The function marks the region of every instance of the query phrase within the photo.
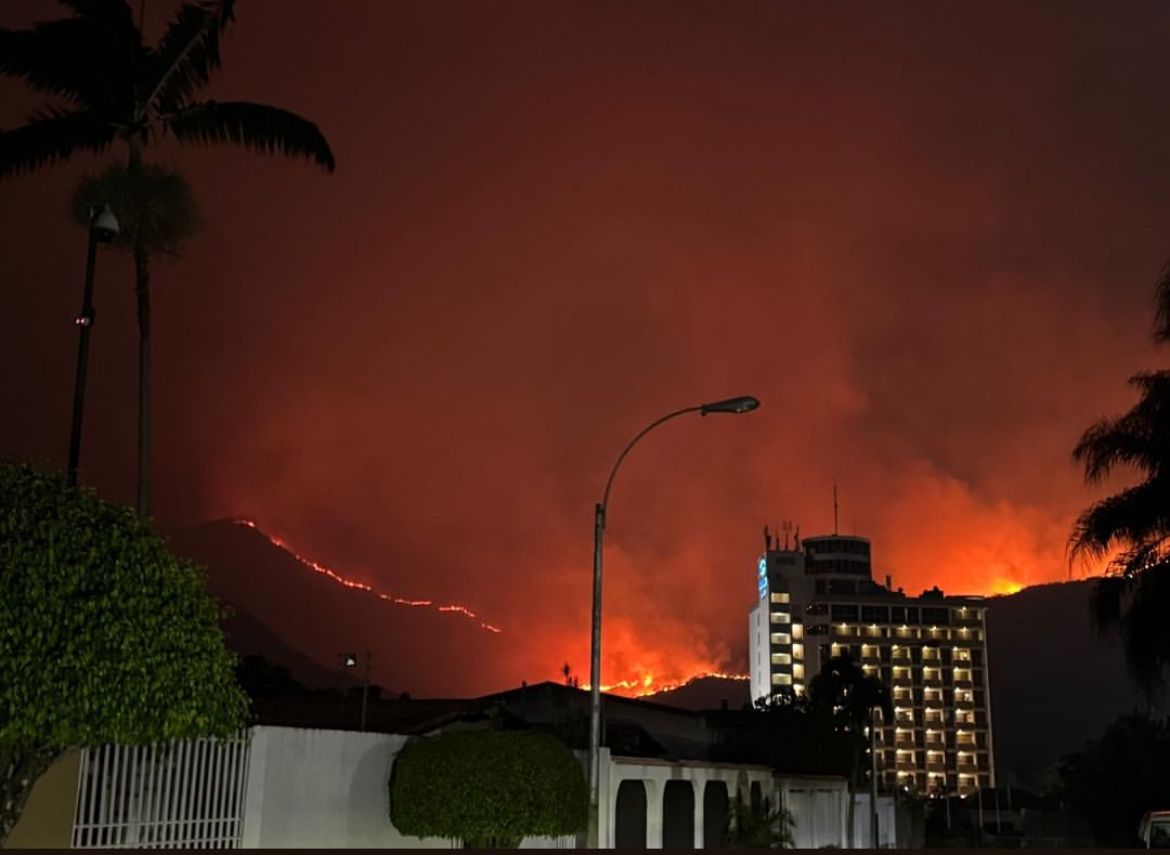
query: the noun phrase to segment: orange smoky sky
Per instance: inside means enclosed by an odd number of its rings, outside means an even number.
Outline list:
[[[1065,546],[1074,515],[1093,498],[1069,458],[1081,430],[1132,401],[1125,377],[1165,360],[1149,343],[1152,282],[1170,250],[1169,10],[1159,4],[640,2],[354,2],[328,5],[248,0],[224,48],[225,65],[207,96],[272,102],[313,118],[332,141],[337,174],[232,150],[180,150],[163,140],[155,157],[183,165],[200,197],[204,227],[180,257],[155,268],[157,518],[169,529],[216,517],[251,517],[305,554],[400,597],[462,603],[502,630],[489,656],[450,677],[447,693],[486,691],[557,676],[563,662],[587,680],[593,505],[624,442],[660,414],[707,399],[753,393],[764,405],[751,415],[680,419],[653,433],[627,459],[613,489],[606,546],[604,681],[662,685],[704,671],[742,672],[762,527],[792,519],[807,536],[833,528],[832,483],[839,484],[839,529],[873,539],[877,577],[915,594],[935,584],[950,592],[990,594],[1069,577]],[[65,453],[85,236],[65,216],[72,183],[107,160],[90,157],[0,184],[4,252],[0,276],[0,453],[62,466]],[[135,342],[131,269],[125,257],[101,256],[82,476],[109,498],[131,501],[134,477]],[[5,2],[0,25],[19,26],[62,14],[56,3]],[[4,81],[0,127],[15,127],[38,99]],[[146,29],[157,29],[175,4],[149,0]]]

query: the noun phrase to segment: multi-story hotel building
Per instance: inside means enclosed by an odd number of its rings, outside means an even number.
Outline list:
[[[766,548],[757,565],[757,597],[749,616],[749,648],[752,698],[756,699],[787,690],[802,694],[827,658],[847,653],[870,675],[878,677],[891,690],[896,719],[884,722],[879,712],[875,739],[881,787],[904,786],[922,793],[971,793],[995,784],[987,668],[985,608],[982,598],[946,596],[936,588],[914,598],[892,588],[888,575],[884,587],[873,580],[870,541],[862,537],[833,535],[797,539],[794,548],[776,546],[766,534]]]

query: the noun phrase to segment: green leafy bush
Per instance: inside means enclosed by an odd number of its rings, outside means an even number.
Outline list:
[[[390,784],[391,819],[403,835],[460,839],[474,848],[517,846],[523,837],[532,835],[553,836],[573,834],[585,830],[589,796],[581,765],[567,746],[549,734],[530,731],[503,731],[472,730],[449,732],[411,742],[398,754]]]
[[[247,700],[234,682],[234,656],[226,649],[218,623],[220,609],[207,593],[197,567],[170,555],[163,540],[132,511],[97,499],[89,490],[67,487],[59,476],[0,461],[0,842],[12,827],[34,781],[68,747],[109,743],[140,744],[201,735],[226,736],[242,725]]]

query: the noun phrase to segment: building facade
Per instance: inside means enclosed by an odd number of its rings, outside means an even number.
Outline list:
[[[946,596],[936,588],[913,597],[873,579],[871,543],[863,537],[834,535],[797,539],[793,548],[772,544],[770,537],[756,567],[756,598],[749,615],[749,652],[753,700],[786,691],[802,694],[827,658],[846,653],[891,690],[895,712],[894,721],[884,721],[879,713],[875,739],[880,785],[884,788],[905,787],[925,794],[970,793],[996,785],[988,681],[985,605],[980,597]]]

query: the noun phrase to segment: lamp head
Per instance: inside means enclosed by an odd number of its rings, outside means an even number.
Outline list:
[[[760,406],[760,402],[757,398],[750,396],[740,396],[701,405],[700,410],[701,416],[710,413],[726,413],[739,414],[749,412],[756,409]]]
[[[120,232],[120,225],[111,207],[107,204],[99,207],[95,206],[91,213],[90,226],[96,239],[102,243],[109,243],[116,239]]]

